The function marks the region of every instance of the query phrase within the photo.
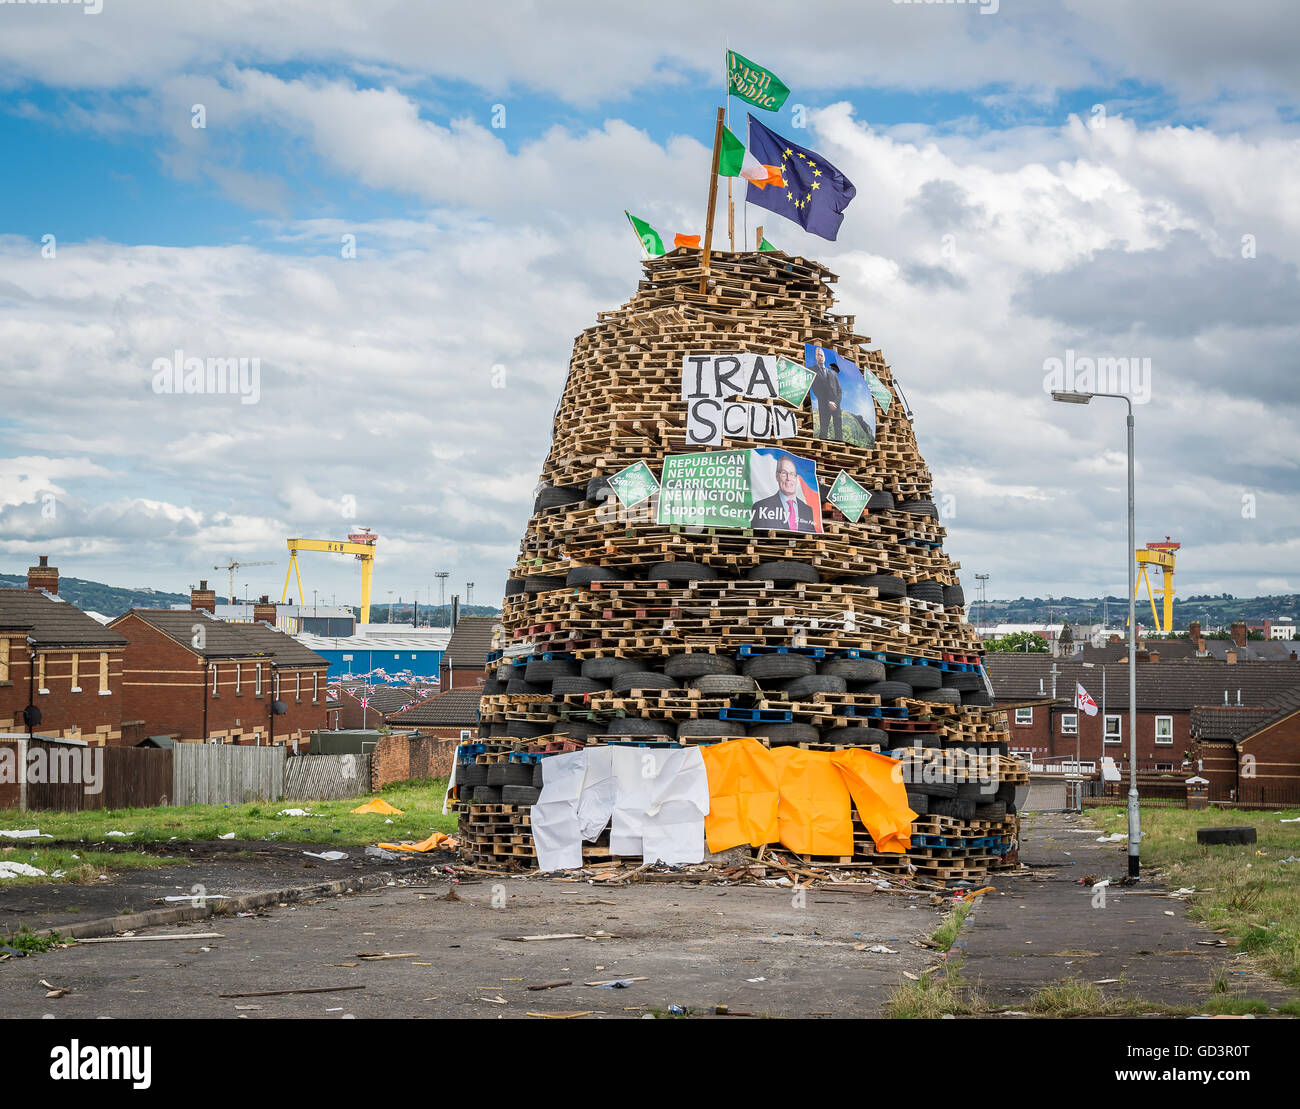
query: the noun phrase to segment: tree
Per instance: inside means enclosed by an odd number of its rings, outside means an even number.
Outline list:
[[[1049,653],[1050,649],[1048,642],[1037,632],[1015,632],[1002,637],[987,641],[985,645],[988,651],[1005,652]]]

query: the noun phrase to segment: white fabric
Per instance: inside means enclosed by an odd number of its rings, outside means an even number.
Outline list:
[[[618,746],[613,749],[613,772],[617,782],[617,795],[613,809],[610,842],[611,855],[642,855],[642,824],[646,809],[650,806],[659,787],[660,770],[672,752],[667,748],[649,748]]]
[[[703,862],[705,852],[704,818],[710,810],[707,773],[699,747],[671,751],[661,770],[658,788],[641,821],[643,858],[648,862],[660,860],[670,865],[680,865]]]
[[[577,811],[589,752],[581,750],[548,757],[542,760],[543,786],[537,802],[532,806],[530,815],[531,829],[540,870],[575,869],[582,865],[581,838],[578,822]]]
[[[614,747],[599,746],[586,749],[587,758],[586,769],[577,806],[577,819],[582,840],[595,841],[610,822],[616,794],[616,780],[613,775],[612,758]]]

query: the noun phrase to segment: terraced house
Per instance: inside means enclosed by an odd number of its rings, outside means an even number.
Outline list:
[[[123,683],[124,712],[143,721],[146,735],[168,735],[181,742],[220,742],[252,745],[273,742],[299,743],[325,726],[327,660],[255,615],[255,623],[230,623],[214,618],[216,595],[203,581],[191,594],[190,610],[134,609],[113,621],[110,627],[127,638]],[[283,701],[284,714],[275,715],[273,705]]]
[[[0,732],[27,732],[22,712],[30,703],[40,710],[41,720],[33,729],[39,735],[82,740],[97,745],[123,744],[123,706],[122,685],[125,638],[58,596],[59,573],[42,554],[38,565],[28,569],[28,589],[0,589]]]

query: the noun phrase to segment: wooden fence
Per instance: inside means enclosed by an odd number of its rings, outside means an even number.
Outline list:
[[[205,804],[242,804],[250,802],[283,799],[286,750],[283,746],[255,747],[218,744],[177,744],[174,748],[174,787],[171,802],[176,805]]]
[[[36,810],[75,811],[168,805],[173,791],[173,752],[165,750],[88,746],[49,742],[34,738],[7,743],[5,757],[21,775],[0,790],[0,806]]]
[[[339,755],[314,755],[292,756],[286,760],[284,771],[284,795],[286,800],[324,800],[354,797],[369,790],[371,778],[371,754],[343,754]]]

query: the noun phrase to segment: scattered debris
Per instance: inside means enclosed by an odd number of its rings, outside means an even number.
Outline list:
[[[301,808],[290,808],[278,812],[277,815],[282,816],[303,817],[320,815]]]
[[[531,991],[542,991],[572,985],[572,980],[562,980],[558,981],[528,986],[526,988]]]
[[[28,830],[0,830],[0,836],[17,839],[26,838],[54,838],[49,834],[41,834],[38,829],[30,829]]]
[[[341,861],[349,858],[348,853],[334,850],[319,853],[308,851],[303,852],[304,855],[328,861]]]
[[[589,982],[583,984],[589,987],[621,989],[626,988],[636,982],[648,981],[648,977],[631,977],[629,978],[624,978],[601,981]]]
[[[0,861],[0,880],[4,880],[19,877],[32,877],[47,876],[47,872],[36,867],[24,863],[5,861]]]
[[[319,993],[338,992],[364,989],[366,985],[345,985],[337,986],[289,989],[218,995],[220,999],[233,999]]]
[[[149,935],[136,935],[132,933],[126,933],[119,936],[86,938],[77,940],[79,944],[113,943],[118,942],[139,942],[185,940],[224,938],[224,934],[212,932],[204,933]]]
[[[529,1011],[526,1015],[530,1017],[534,1017],[548,1019],[573,1019],[593,1015],[594,1011],[567,1011],[551,1012]]]
[[[403,810],[399,810],[383,799],[376,797],[352,810],[351,814],[379,814],[388,816],[395,815],[403,815]]]

